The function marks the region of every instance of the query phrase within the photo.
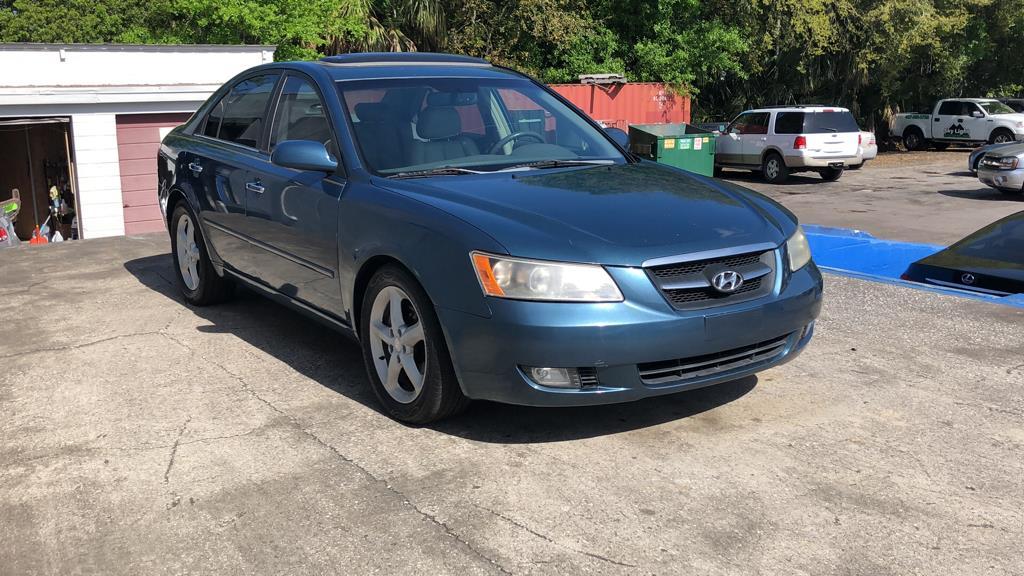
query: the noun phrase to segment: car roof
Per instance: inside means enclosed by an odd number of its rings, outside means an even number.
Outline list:
[[[402,53],[354,53],[328,57],[315,61],[293,61],[277,62],[261,66],[261,68],[294,69],[317,75],[325,73],[334,81],[428,77],[443,78],[447,77],[474,78],[523,79],[527,77],[512,70],[493,65],[484,59],[465,56],[437,53],[406,52]]]
[[[771,106],[752,109],[744,111],[744,113],[751,112],[849,112],[848,108],[836,106],[829,106],[818,104],[812,104],[808,105],[799,105]]]

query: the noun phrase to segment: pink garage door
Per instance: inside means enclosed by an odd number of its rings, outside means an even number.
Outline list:
[[[119,161],[125,226],[125,232],[130,235],[165,230],[157,202],[157,187],[156,160],[161,134],[188,120],[190,114],[139,114],[135,115],[118,115],[116,119]]]

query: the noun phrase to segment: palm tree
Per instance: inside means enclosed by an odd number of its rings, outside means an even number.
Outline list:
[[[342,36],[329,36],[326,50],[329,55],[357,51],[403,51],[436,50],[443,44],[446,28],[446,21],[442,3],[438,0],[352,0],[342,3],[342,16],[349,18],[362,18],[367,24],[368,31],[363,37],[354,39]]]

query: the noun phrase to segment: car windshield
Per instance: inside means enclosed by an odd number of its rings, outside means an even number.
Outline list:
[[[1008,263],[1024,267],[1024,212],[1020,212],[982,229],[951,246],[949,250],[960,256],[990,260]]]
[[[979,102],[980,106],[984,109],[987,114],[995,115],[1004,114],[1011,114],[1016,112],[1011,107],[1001,102],[995,101],[988,101],[984,102]]]
[[[624,163],[626,159],[607,137],[559,100],[533,83],[523,79],[454,78],[413,78],[337,82],[337,87],[352,122],[354,138],[369,171],[387,176],[433,172],[449,174],[516,169],[536,169],[588,163]]]

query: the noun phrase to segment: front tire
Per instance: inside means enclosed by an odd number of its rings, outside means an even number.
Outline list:
[[[842,175],[845,169],[839,168],[828,168],[820,171],[821,178],[826,181],[837,181]]]
[[[197,220],[183,201],[175,206],[170,222],[172,257],[179,287],[186,301],[194,306],[204,306],[223,302],[233,294],[233,284],[227,279],[217,274],[210,259],[201,230],[196,224]]]
[[[376,272],[369,282],[362,301],[360,317],[360,340],[369,380],[374,393],[389,415],[397,420],[413,424],[427,424],[453,415],[464,409],[469,403],[460,388],[434,307],[424,290],[410,274],[398,266],[388,265]]]
[[[1015,140],[1014,135],[1012,132],[1004,128],[1000,128],[993,131],[989,139],[989,144],[999,144],[1012,142]]]
[[[789,170],[780,154],[772,152],[765,156],[762,165],[762,175],[767,182],[774,184],[781,184],[785,182],[789,174]]]

